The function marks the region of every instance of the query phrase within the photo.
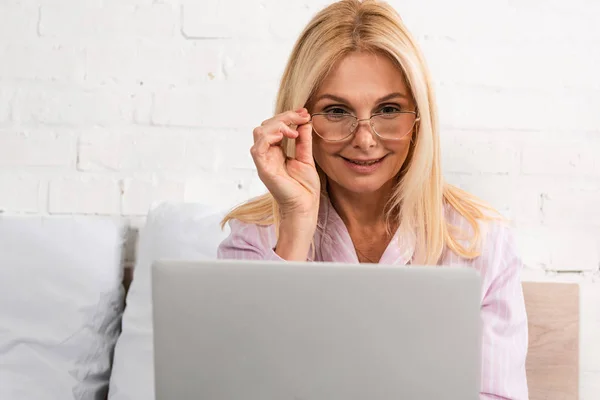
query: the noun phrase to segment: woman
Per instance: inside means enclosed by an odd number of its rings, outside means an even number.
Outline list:
[[[483,284],[481,307],[483,326],[481,399],[524,399],[528,397],[525,367],[527,344],[527,322],[520,279],[521,262],[516,253],[512,235],[495,212],[473,196],[444,182],[441,176],[437,113],[432,84],[421,51],[395,11],[387,4],[371,0],[343,0],[327,7],[312,19],[296,43],[281,81],[275,115],[255,129],[251,153],[259,174],[269,193],[237,207],[222,222],[230,224],[231,234],[219,247],[218,258],[430,265],[467,265],[480,271]]]

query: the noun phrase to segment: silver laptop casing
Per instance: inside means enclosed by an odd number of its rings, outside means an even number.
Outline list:
[[[325,263],[283,263],[260,261],[213,260],[209,261],[160,261],[152,264],[155,378],[156,399],[257,400],[364,400],[417,399],[474,400],[479,399],[481,330],[480,321],[480,278],[478,272],[470,268],[421,266],[356,265]]]

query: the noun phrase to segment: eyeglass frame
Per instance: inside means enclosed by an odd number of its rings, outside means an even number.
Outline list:
[[[372,123],[372,118],[378,116],[382,115],[397,114],[415,114],[415,120],[411,129],[413,129],[420,120],[418,110],[413,111],[411,110],[407,110],[405,111],[395,111],[391,113],[376,113],[365,119],[360,119],[353,114],[349,113],[346,115],[353,117],[356,121],[356,126],[352,132],[351,132],[345,137],[341,139],[327,139],[322,136],[315,130],[313,124],[313,131],[323,140],[330,142],[340,142],[346,140],[352,136],[356,134],[361,121],[369,121],[370,130],[381,140],[401,140],[405,138],[410,132],[410,130],[402,136],[397,138],[385,138],[380,135],[375,129]],[[325,115],[323,116],[331,115],[331,113],[321,112],[319,113],[310,114],[311,118],[309,122],[313,123],[313,116]]]

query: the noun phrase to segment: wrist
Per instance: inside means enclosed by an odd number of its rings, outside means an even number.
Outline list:
[[[314,222],[306,219],[300,220],[288,220],[284,221],[280,224],[277,244],[274,251],[282,258],[289,261],[306,261],[316,228],[316,219]]]
[[[314,233],[316,226],[318,217],[318,213],[298,213],[294,214],[283,214],[280,220],[280,229],[288,229],[294,232],[304,232],[311,231]]]
[[[300,205],[295,203],[283,204],[279,203],[279,210],[282,223],[287,223],[291,225],[297,225],[301,226],[313,224],[316,224],[320,202],[320,198],[316,196],[311,200]]]

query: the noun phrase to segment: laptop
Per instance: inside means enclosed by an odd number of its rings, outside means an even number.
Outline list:
[[[156,261],[152,267],[155,381],[156,399],[257,400],[334,400],[447,399],[474,400],[479,399],[481,330],[480,323],[480,276],[474,269],[457,267],[363,265],[225,260],[195,261],[164,261]]]

